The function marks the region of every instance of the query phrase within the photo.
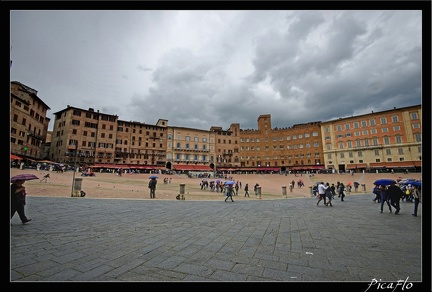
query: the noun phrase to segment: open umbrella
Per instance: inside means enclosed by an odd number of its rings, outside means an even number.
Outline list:
[[[156,179],[159,177],[157,176],[153,175],[148,178],[152,179]]]
[[[39,179],[36,175],[32,174],[19,174],[17,175],[16,175],[12,177],[11,176],[11,181],[12,183],[19,180],[25,180],[23,181],[32,180]]]
[[[347,186],[350,186],[352,183],[353,182],[349,182],[348,181]]]
[[[422,182],[420,181],[410,181],[410,184],[416,186],[420,186],[421,187],[422,186]]]
[[[374,185],[381,185],[385,186],[387,185],[396,184],[396,181],[392,179],[379,179],[374,182]]]
[[[237,183],[234,181],[228,181],[223,184],[228,185],[233,185]]]

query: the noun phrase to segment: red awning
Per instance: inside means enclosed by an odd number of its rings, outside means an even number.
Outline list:
[[[422,166],[422,162],[420,161],[413,161],[414,166],[417,167],[421,167]]]
[[[385,163],[383,162],[378,162],[376,163],[370,163],[370,168],[381,168],[385,167]]]
[[[306,168],[313,170],[319,169],[323,169],[326,167],[319,165],[315,166],[309,166]]]
[[[345,168],[346,169],[355,169],[356,168],[356,164],[347,164]]]
[[[367,168],[367,164],[365,163],[360,163],[362,164],[357,164],[356,167],[359,168]]]
[[[410,168],[414,167],[414,166],[413,162],[409,161],[397,161],[395,162],[386,162],[385,164],[387,168]]]
[[[173,169],[178,170],[184,170],[191,171],[195,170],[194,165],[190,165],[189,164],[185,165],[175,165],[174,164]]]
[[[212,169],[207,165],[194,165],[194,169],[198,171],[212,171]]]
[[[11,158],[9,159],[14,160],[23,160],[23,158],[13,154],[10,154],[10,155]]]
[[[280,171],[280,167],[258,167],[257,170],[260,171]]]

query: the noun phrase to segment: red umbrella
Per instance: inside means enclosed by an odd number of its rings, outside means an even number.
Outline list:
[[[14,160],[22,160],[24,159],[16,155],[12,154],[10,154],[10,156],[11,158],[9,159]]]
[[[39,179],[36,175],[32,174],[19,174],[17,175],[16,175],[12,177],[11,176],[11,181],[12,183],[19,180],[25,180],[23,181],[32,180]]]

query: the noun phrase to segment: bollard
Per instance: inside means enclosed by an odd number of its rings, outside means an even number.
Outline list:
[[[82,180],[84,179],[80,178],[75,178],[74,181],[74,183],[72,197],[81,197]]]
[[[313,186],[311,185],[309,186],[311,197],[313,197],[314,196],[313,191]]]
[[[286,185],[283,185],[282,188],[282,194],[283,198],[287,198],[287,194]]]
[[[180,198],[178,199],[182,200],[185,200],[185,195],[184,197],[185,191],[185,183],[180,183],[180,195],[179,193]]]
[[[261,199],[261,186],[257,186],[257,198],[260,199]]]
[[[363,192],[366,192],[366,185],[365,184],[361,184],[361,185]]]

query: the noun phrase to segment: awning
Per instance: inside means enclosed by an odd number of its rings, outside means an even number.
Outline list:
[[[175,165],[174,164],[173,169],[177,170],[192,171],[197,170],[194,167],[194,165],[190,165],[189,164],[185,165]]]
[[[194,168],[195,170],[200,171],[214,171],[207,165],[195,165]]]
[[[385,167],[385,163],[383,162],[378,162],[376,163],[370,163],[370,168],[381,168]]]
[[[157,167],[156,166],[148,165],[129,165],[129,168],[134,169],[157,169]]]
[[[417,167],[421,167],[422,166],[422,162],[420,161],[413,161],[414,166]]]
[[[367,168],[367,164],[365,163],[360,163],[362,164],[357,164],[356,167],[359,168]]]
[[[23,158],[13,154],[10,154],[10,155],[11,158],[9,159],[14,160],[23,160]]]
[[[239,169],[241,171],[254,171],[258,170],[254,167],[244,167]]]
[[[385,164],[387,168],[413,168],[414,166],[413,162],[409,161],[398,161],[394,162],[386,162]]]
[[[259,167],[255,169],[258,171],[280,171],[280,167]]]
[[[61,163],[54,162],[49,160],[41,160],[36,162],[40,163],[53,164],[57,165]]]
[[[346,169],[356,169],[356,164],[347,164],[345,168]]]
[[[308,166],[307,169],[314,170],[320,169],[324,169],[324,166],[318,165],[316,166]]]

